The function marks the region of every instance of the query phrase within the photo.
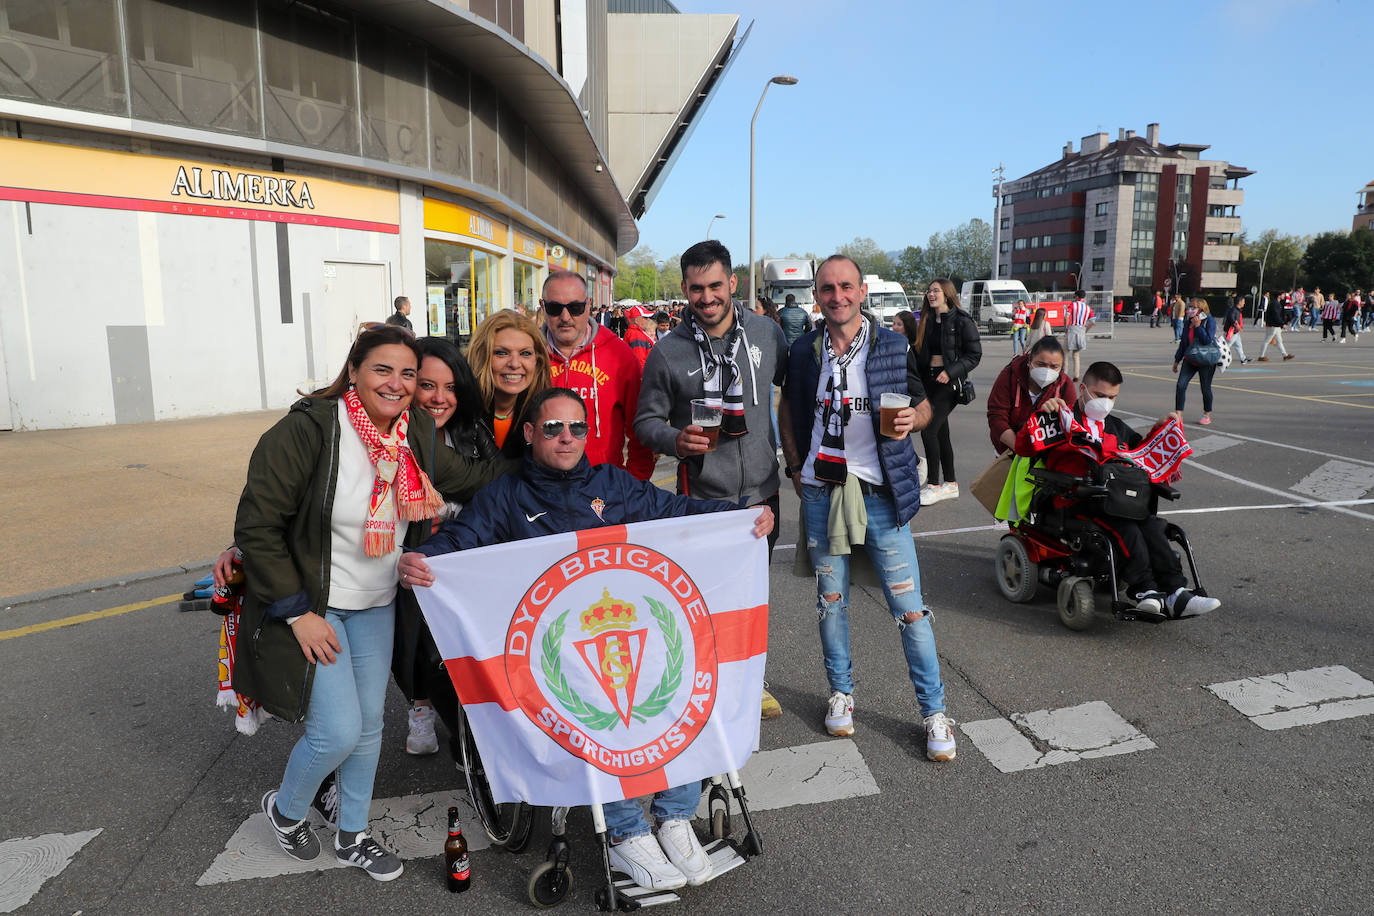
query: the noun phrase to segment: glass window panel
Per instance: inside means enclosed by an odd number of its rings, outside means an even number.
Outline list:
[[[126,0],[133,115],[152,120],[257,135],[261,132],[260,103],[257,79],[257,44],[252,6],[225,0]]]
[[[502,111],[499,134],[500,146],[500,191],[523,208],[527,202],[527,187],[525,139],[526,132],[524,122],[516,116],[510,107],[506,106]]]
[[[376,159],[419,167],[428,166],[428,140],[425,127],[425,48],[421,43],[390,30],[370,28],[360,31],[358,44],[363,134],[363,154]]]
[[[127,112],[123,62],[114,3],[80,0],[65,5],[46,0],[5,0],[0,6],[0,96],[41,102],[61,107],[123,114]]]
[[[473,117],[472,126],[473,181],[493,190],[499,190],[498,159],[498,145],[499,101],[494,87],[486,81],[474,76],[472,82],[471,104]]]
[[[469,90],[469,79],[466,70],[430,55],[429,63],[431,151],[431,168],[471,181]]]
[[[266,76],[266,132],[269,139],[339,152],[356,154],[359,150],[358,125],[355,96],[355,68],[353,50],[353,28],[351,22],[326,12],[297,5],[286,7],[264,2],[259,8]]]

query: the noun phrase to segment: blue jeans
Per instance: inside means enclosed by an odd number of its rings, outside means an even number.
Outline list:
[[[341,647],[333,664],[317,664],[305,721],[305,735],[296,743],[289,758],[275,804],[282,815],[294,822],[307,816],[312,798],[327,775],[338,769],[337,785],[340,795],[339,830],[351,832],[367,830],[374,780],[380,750],[385,693],[389,679],[393,647],[395,603],[364,610],[327,609],[326,620],[333,627]]]
[[[1217,367],[1213,365],[1195,366],[1185,358],[1180,364],[1176,387],[1175,410],[1184,411],[1188,385],[1195,374],[1199,377],[1202,393],[1204,413],[1210,413],[1213,408],[1213,396],[1212,383]]]
[[[1014,356],[1026,350],[1026,345],[1028,332],[1026,327],[1013,329],[1012,336],[1012,355]]]
[[[944,691],[930,616],[921,596],[919,568],[914,544],[908,525],[897,525],[896,507],[890,496],[870,494],[864,496],[868,520],[864,547],[883,581],[883,589],[890,613],[896,620],[909,673],[923,717],[944,710]],[[823,658],[830,689],[848,694],[854,691],[848,615],[850,580],[848,555],[830,555],[827,536],[830,492],[826,487],[803,486],[802,505],[807,531],[807,549],[817,577],[819,629]],[[910,612],[924,612],[919,619],[908,624],[902,618]],[[827,595],[836,595],[838,600],[827,600]]]
[[[615,842],[650,833],[652,828],[646,819],[640,802],[636,799],[627,799],[603,804],[603,811],[609,836]],[[690,819],[694,817],[701,797],[702,784],[699,780],[655,793],[651,807],[652,812],[659,822],[675,819]]]
[[[1175,341],[1181,340],[1183,324],[1183,320],[1179,318],[1173,318],[1171,321]]]

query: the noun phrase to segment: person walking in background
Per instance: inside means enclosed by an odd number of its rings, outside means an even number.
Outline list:
[[[398,296],[394,301],[394,312],[384,322],[389,325],[402,327],[413,332],[413,326],[408,317],[412,308],[408,297]]]
[[[1042,338],[1047,336],[1054,337],[1053,328],[1049,322],[1047,309],[1038,305],[1034,310],[1027,331],[1027,349],[1031,348]]]
[[[778,312],[778,321],[783,331],[785,340],[788,347],[807,332],[810,328],[810,322],[806,312],[796,304],[796,296],[790,293],[785,296],[784,307]]]
[[[1213,406],[1212,382],[1216,371],[1216,363],[1195,362],[1188,358],[1189,349],[1196,344],[1204,347],[1216,342],[1216,327],[1214,318],[1208,313],[1205,300],[1193,299],[1185,314],[1185,328],[1174,357],[1172,371],[1179,376],[1176,386],[1175,409],[1181,416],[1185,408],[1187,387],[1195,373],[1199,377],[1203,401],[1203,413],[1199,423],[1203,425],[1210,425]]]
[[[1186,304],[1181,295],[1176,295],[1172,297],[1170,304],[1170,317],[1175,341],[1177,341],[1182,337],[1184,315],[1186,310]]]
[[[1313,292],[1313,308],[1319,312],[1322,322],[1323,331],[1322,336],[1323,343],[1329,339],[1334,342],[1336,338],[1336,324],[1339,319],[1340,311],[1340,305],[1335,295],[1328,300],[1323,295],[1319,286]]]
[[[1086,349],[1087,331],[1096,321],[1091,308],[1087,305],[1083,290],[1078,290],[1075,295],[1075,300],[1068,306],[1065,327],[1065,347],[1068,353],[1071,378],[1075,381],[1079,379],[1080,363],[1080,354]]]
[[[1026,351],[1028,326],[1031,316],[1031,310],[1025,300],[1019,299],[1013,309],[1011,330],[1012,356],[1014,357]]]
[[[1150,318],[1150,327],[1154,328],[1158,327],[1163,317],[1164,311],[1164,300],[1160,291],[1155,291],[1153,297],[1153,308]]]
[[[1226,339],[1241,363],[1250,362],[1245,356],[1241,336],[1244,318],[1243,313],[1246,302],[1246,297],[1242,296],[1228,307],[1224,317],[1223,331]]]
[[[1270,361],[1266,354],[1271,343],[1276,345],[1284,360],[1293,358],[1292,354],[1288,353],[1283,342],[1283,330],[1286,323],[1286,316],[1282,298],[1277,295],[1268,295],[1266,307],[1263,312],[1266,338],[1257,361]]]
[[[959,494],[954,465],[954,454],[948,423],[950,414],[957,405],[962,383],[981,361],[982,347],[976,323],[960,306],[958,296],[951,281],[940,277],[929,284],[918,330],[908,355],[908,370],[919,376],[930,404],[931,420],[921,431],[928,481],[921,491],[921,503],[928,504],[947,499],[957,499]]]
[[[1358,342],[1359,336],[1356,322],[1359,312],[1359,303],[1354,293],[1350,293],[1341,307],[1340,342],[1344,343],[1348,332]]]
[[[624,340],[636,357],[642,369],[656,340],[657,327],[652,309],[648,305],[638,304],[627,308],[626,313],[628,324]]]

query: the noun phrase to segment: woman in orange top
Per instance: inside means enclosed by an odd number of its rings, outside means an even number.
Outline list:
[[[507,457],[518,457],[524,452],[521,436],[508,436],[511,428],[518,428],[520,417],[529,399],[550,386],[550,362],[543,334],[531,320],[513,311],[503,310],[492,315],[481,323],[473,334],[467,355],[481,393],[486,422],[497,445]]]

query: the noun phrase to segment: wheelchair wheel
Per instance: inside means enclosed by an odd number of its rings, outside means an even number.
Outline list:
[[[1031,561],[1024,544],[1015,535],[1006,535],[1000,541],[995,561],[997,583],[1002,594],[1010,601],[1017,603],[1025,603],[1031,601],[1035,595],[1039,576],[1038,564]]]
[[[473,806],[484,831],[494,845],[508,847],[512,840],[521,836],[522,821],[528,837],[528,807],[520,803],[496,803],[491,792],[482,762],[465,716],[460,711],[457,720],[459,734],[457,738],[460,747],[466,784]]]
[[[527,884],[527,891],[530,901],[538,908],[551,908],[557,906],[568,896],[574,883],[572,870],[566,866],[561,869],[557,868],[554,862],[544,861],[534,869]]]
[[[1061,623],[1069,629],[1077,631],[1085,630],[1093,624],[1095,615],[1095,602],[1091,580],[1082,578],[1070,577],[1061,584],[1058,594],[1058,609]]]

